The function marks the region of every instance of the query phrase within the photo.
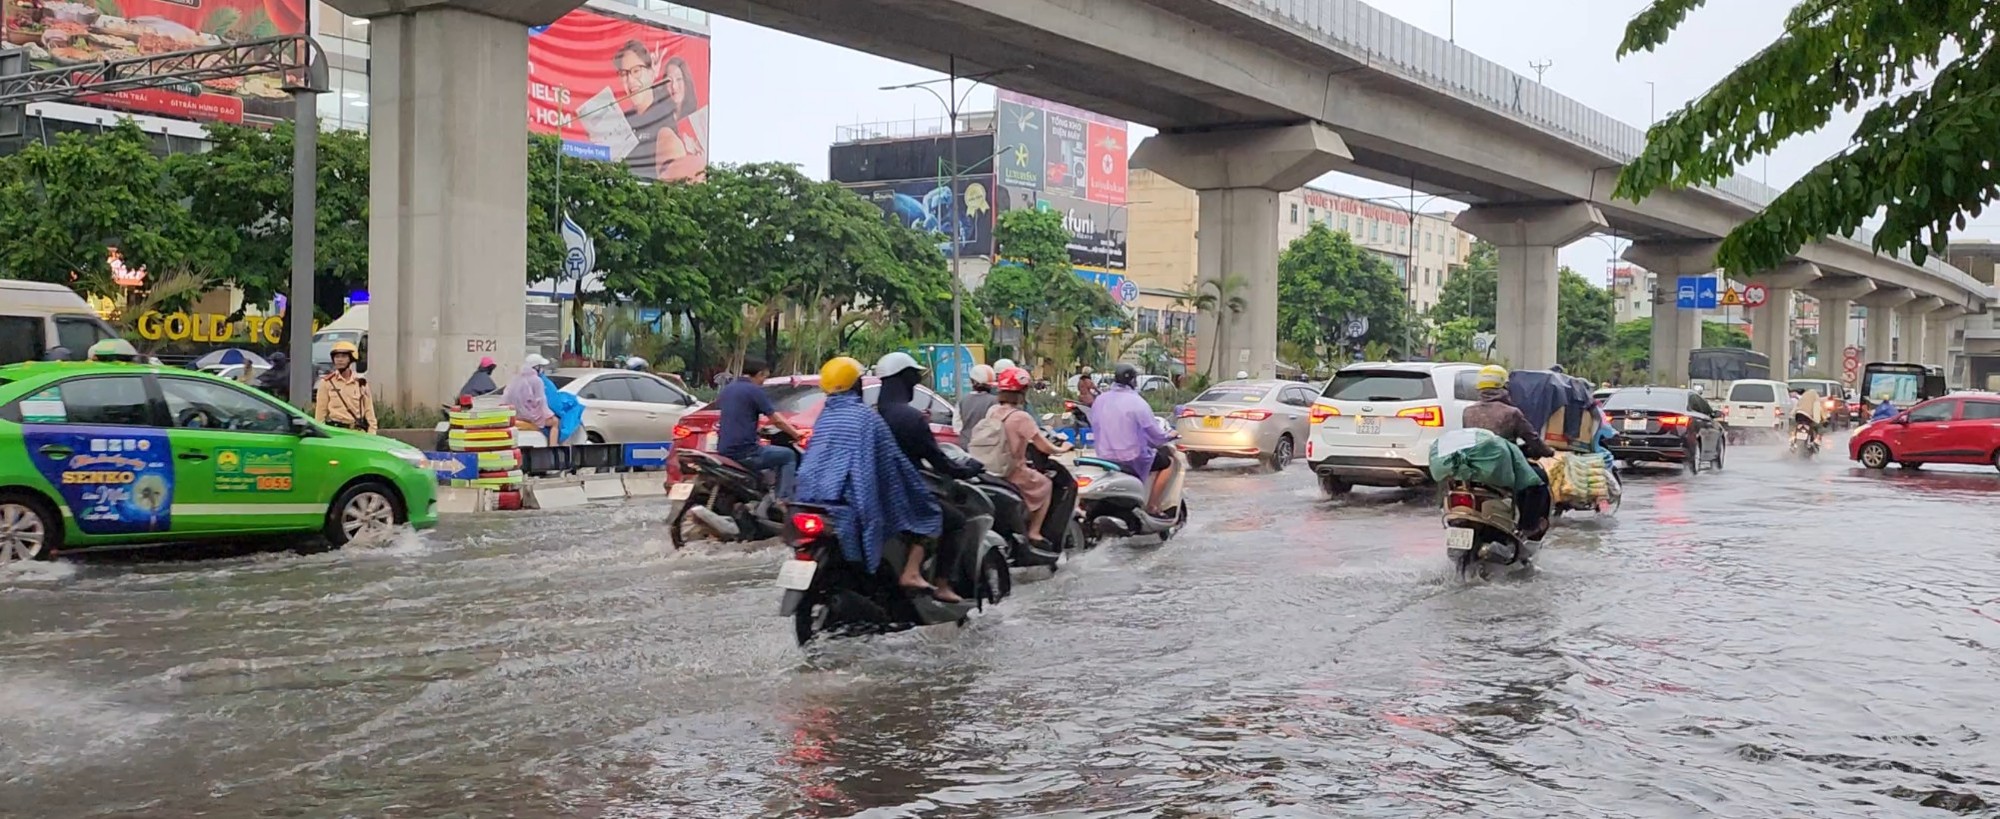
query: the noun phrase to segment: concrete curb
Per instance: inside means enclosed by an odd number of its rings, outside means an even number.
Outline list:
[[[665,472],[643,472],[582,477],[532,478],[524,480],[521,486],[522,508],[546,510],[567,509],[624,500],[642,500],[666,498]],[[441,486],[437,487],[437,510],[440,515],[480,514],[499,511],[498,490],[478,487]]]

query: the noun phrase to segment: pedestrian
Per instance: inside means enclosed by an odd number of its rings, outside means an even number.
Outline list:
[[[333,369],[317,382],[314,406],[314,416],[317,421],[338,428],[373,433],[377,430],[376,413],[366,380],[355,371],[357,346],[351,341],[338,341],[333,344],[330,354]]]

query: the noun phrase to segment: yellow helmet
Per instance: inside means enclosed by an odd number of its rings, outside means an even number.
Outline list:
[[[829,360],[821,367],[819,385],[822,390],[829,394],[839,394],[853,389],[861,380],[864,370],[863,365],[856,359],[846,356],[840,356]]]
[[[351,356],[358,357],[358,347],[351,341],[342,340],[334,342],[330,349],[330,355],[335,354],[345,353]]]
[[[1487,365],[1479,370],[1476,379],[1476,389],[1496,389],[1506,387],[1509,377],[1508,369],[1498,365]]]

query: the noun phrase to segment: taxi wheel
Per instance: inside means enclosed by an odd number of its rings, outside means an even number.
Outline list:
[[[363,481],[348,487],[338,496],[330,508],[324,534],[332,546],[339,547],[357,539],[390,531],[406,520],[399,497],[388,485],[375,481]]]
[[[20,561],[52,559],[57,550],[63,533],[62,520],[45,501],[25,493],[9,492],[0,494],[0,565]]]
[[[1887,446],[1879,442],[1870,442],[1862,447],[1859,453],[1859,460],[1866,469],[1884,469],[1891,460],[1891,454]]]

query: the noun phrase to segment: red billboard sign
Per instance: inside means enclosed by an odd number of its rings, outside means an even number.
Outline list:
[[[560,135],[568,155],[625,163],[636,175],[648,179],[698,179],[704,175],[708,157],[710,48],[708,37],[583,9],[569,13],[550,26],[530,30],[528,53],[528,126],[535,133]]]
[[[96,0],[88,3],[39,0],[0,0],[6,43],[22,48],[33,68],[51,68],[170,53],[251,40],[305,33],[307,26],[306,0]],[[242,122],[246,115],[276,118],[289,117],[291,103],[281,75],[269,74],[209,80],[189,90],[146,89],[82,97],[80,103],[202,121]]]
[[[1089,140],[1088,159],[1090,166],[1087,181],[1087,200],[1112,204],[1124,204],[1126,195],[1128,151],[1126,141],[1126,130],[1122,127],[1106,125],[1093,122],[1088,125]]]

